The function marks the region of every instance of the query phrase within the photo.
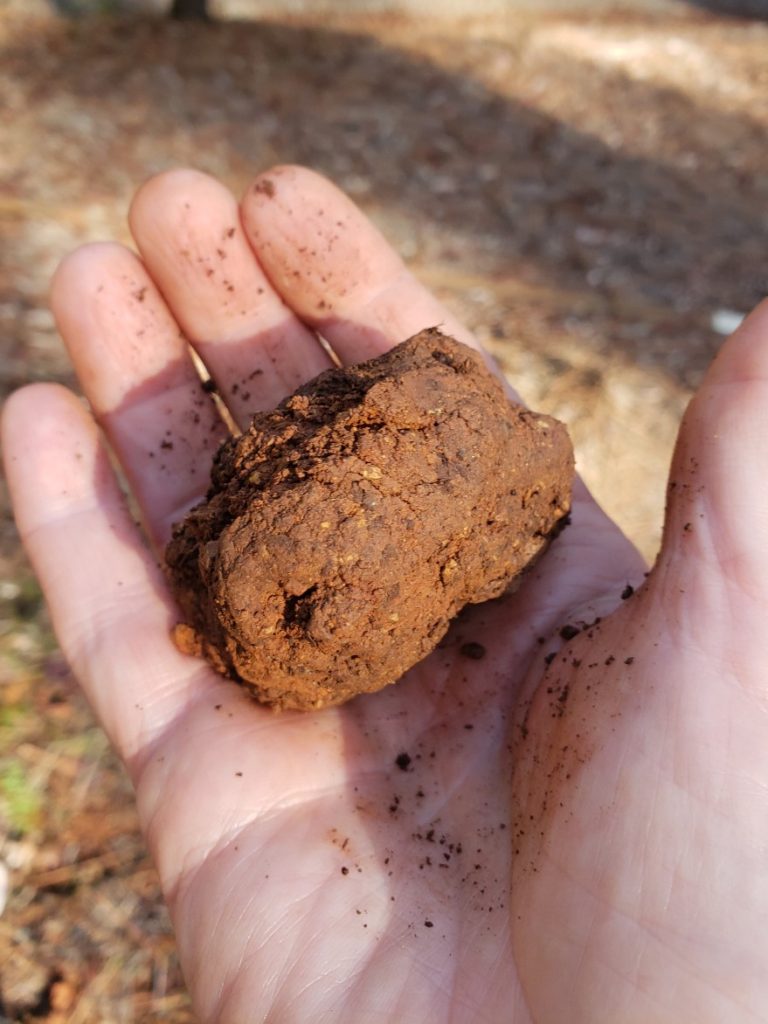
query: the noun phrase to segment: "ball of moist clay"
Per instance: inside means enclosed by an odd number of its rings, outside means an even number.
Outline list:
[[[171,581],[185,620],[174,632],[182,650],[203,655],[220,671],[250,688],[259,701],[280,708],[308,709],[334,705],[394,682],[434,649],[463,606],[497,597],[510,590],[566,522],[573,476],[573,453],[566,430],[558,421],[512,404],[478,353],[431,328],[366,363],[327,371],[283,401],[276,410],[257,414],[245,433],[224,443],[215,457],[208,498],[176,526],[166,554]]]

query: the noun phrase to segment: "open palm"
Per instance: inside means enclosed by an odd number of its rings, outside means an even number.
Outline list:
[[[768,1020],[768,677],[762,645],[768,601],[768,552],[761,442],[768,425],[768,307],[757,312],[725,347],[686,417],[673,468],[664,549],[647,582],[639,556],[579,487],[572,522],[515,596],[463,612],[440,648],[396,686],[330,711],[274,715],[197,661],[178,654],[168,637],[177,616],[157,564],[125,506],[102,439],[102,430],[124,470],[152,543],[161,548],[174,521],[205,492],[211,456],[226,430],[211,395],[202,389],[185,338],[206,364],[235,420],[242,424],[330,364],[312,329],[320,331],[343,361],[358,362],[435,323],[472,345],[472,338],[413,278],[361,213],[329,183],[304,169],[280,168],[258,178],[239,207],[223,186],[196,172],[165,173],[139,190],[130,217],[142,260],[115,244],[86,247],[67,259],[54,281],[52,305],[100,430],[74,396],[52,384],[25,388],[8,401],[3,420],[5,462],[20,530],[45,589],[62,646],[134,781],[142,822],[170,905],[189,989],[202,1021],[357,1022],[727,1022]]]

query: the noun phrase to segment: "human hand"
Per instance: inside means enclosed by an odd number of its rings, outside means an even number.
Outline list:
[[[446,643],[395,687],[319,713],[274,715],[172,645],[168,634],[178,617],[155,559],[172,526],[205,491],[211,455],[227,430],[201,387],[183,338],[191,340],[241,425],[330,364],[310,330],[317,327],[346,362],[364,359],[434,323],[470,345],[473,338],[412,277],[364,216],[330,184],[305,169],[280,168],[259,177],[239,208],[224,187],[195,171],[163,174],[139,190],[130,217],[141,260],[117,244],[88,246],[67,259],[53,282],[53,310],[98,424],[63,387],[36,384],[13,395],[3,414],[4,458],[20,532],[44,588],[62,648],[135,783],[141,821],[168,900],[190,993],[201,1021],[438,1022],[727,1022],[768,1019],[765,943],[768,829],[768,679],[760,645],[768,597],[762,453],[768,390],[768,306],[762,306],[726,344],[685,418],[675,459],[663,551],[647,581],[635,551],[578,486],[570,525],[514,596],[463,612]],[[156,551],[147,550],[122,498],[102,440],[102,430],[122,465]],[[601,619],[568,640],[559,634]]]

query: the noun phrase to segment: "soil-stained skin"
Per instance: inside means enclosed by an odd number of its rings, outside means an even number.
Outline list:
[[[567,521],[573,475],[573,451],[564,425],[511,403],[477,352],[430,328],[368,363],[327,371],[289,397],[273,412],[257,414],[245,434],[224,443],[216,456],[208,497],[177,526],[167,552],[168,571],[186,621],[174,631],[181,649],[207,657],[217,670],[249,686],[260,701],[282,708],[308,709],[337,704],[395,681],[433,650],[462,606],[495,598],[511,588]]]

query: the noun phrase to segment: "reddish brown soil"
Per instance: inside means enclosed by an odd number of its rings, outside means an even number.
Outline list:
[[[269,412],[257,414],[245,434],[225,442],[215,458],[210,494],[176,529],[166,556],[181,608],[194,632],[181,630],[184,650],[202,651],[215,667],[248,687],[259,700],[279,708],[309,709],[333,705],[393,683],[435,648],[463,606],[492,599],[511,589],[560,529],[570,508],[574,456],[564,425],[509,401],[479,353],[430,328],[369,362],[327,371]]]

